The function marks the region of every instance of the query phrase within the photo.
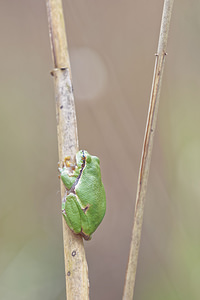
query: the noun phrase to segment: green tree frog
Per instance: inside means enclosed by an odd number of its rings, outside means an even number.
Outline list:
[[[60,176],[66,188],[66,194],[62,203],[62,212],[68,226],[74,233],[79,234],[87,240],[91,239],[91,235],[97,228],[101,222],[105,214],[106,208],[106,197],[104,187],[101,178],[100,162],[98,157],[90,155],[86,150],[80,150],[76,155],[76,165],[72,166],[70,162],[71,157],[66,157],[62,168],[59,168]]]

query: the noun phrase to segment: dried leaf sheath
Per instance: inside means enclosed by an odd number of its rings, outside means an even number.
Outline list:
[[[59,162],[63,161],[66,155],[71,155],[73,158],[78,150],[78,139],[76,117],[74,99],[71,80],[71,72],[69,60],[69,55],[67,49],[67,43],[62,4],[62,0],[46,0],[49,26],[49,31],[54,67],[52,74],[54,78],[56,107],[57,123]],[[66,293],[67,299],[89,299],[89,291],[88,270],[82,238],[71,232],[63,218],[63,238],[65,263],[66,285]],[[63,184],[61,184],[61,198],[64,198],[65,190]]]

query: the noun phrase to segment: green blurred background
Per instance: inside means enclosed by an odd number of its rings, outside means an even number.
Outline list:
[[[128,256],[139,165],[145,126],[161,17],[163,1],[93,1],[63,0],[71,63],[79,133],[80,147],[100,157],[103,177],[107,196],[107,212],[103,222],[90,241],[85,243],[89,271],[91,299],[121,299]],[[61,205],[57,165],[58,160],[53,80],[50,74],[52,66],[45,1],[35,0],[8,1],[1,1],[0,20],[0,58],[1,62],[0,85],[1,105],[0,109],[1,139],[0,156],[1,160],[0,247],[0,300],[44,300],[65,299],[65,290],[62,240]],[[171,300],[200,299],[200,222],[199,217],[200,201],[200,81],[199,60],[200,1],[175,1],[172,19],[162,93],[148,188],[134,300]]]

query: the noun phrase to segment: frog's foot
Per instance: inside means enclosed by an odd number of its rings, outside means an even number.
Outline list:
[[[72,171],[75,170],[75,166],[72,162],[71,156],[67,156],[64,158],[64,162],[63,160],[62,165],[63,169],[64,167],[71,168]]]
[[[65,166],[68,167],[72,166],[71,165],[71,161],[70,163],[71,157],[72,156],[67,156],[64,158],[63,167]]]
[[[71,161],[70,163],[71,156],[67,156],[63,159],[65,160],[61,162],[58,162],[58,169],[63,169],[65,167],[70,167],[71,165]]]
[[[91,238],[91,236],[90,235],[86,235],[82,230],[81,228],[81,232],[79,234],[86,240],[90,240]]]

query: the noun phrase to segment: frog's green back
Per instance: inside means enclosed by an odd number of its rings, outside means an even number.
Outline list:
[[[83,225],[84,230],[83,230],[85,234],[90,235],[95,231],[101,222],[105,214],[106,208],[106,199],[105,190],[101,178],[101,172],[98,158],[94,156],[91,156],[91,162],[87,163],[84,169],[77,185],[75,189],[78,197],[81,201],[82,208],[84,212],[86,218],[83,218],[87,221]]]

